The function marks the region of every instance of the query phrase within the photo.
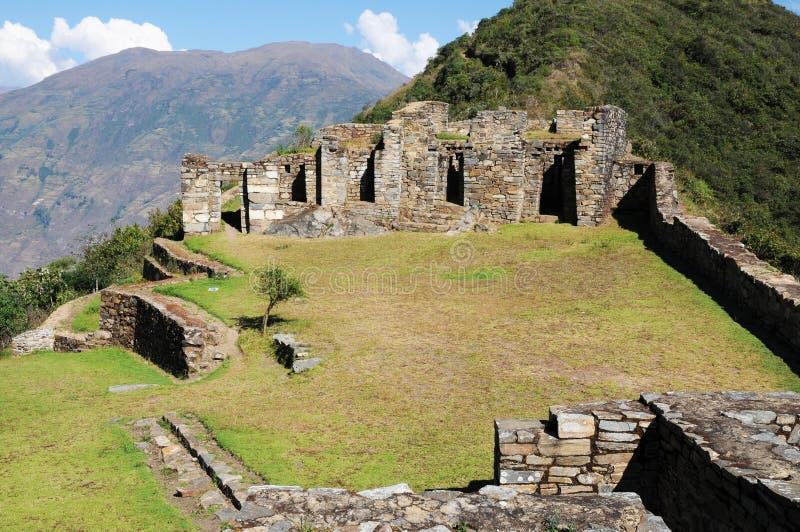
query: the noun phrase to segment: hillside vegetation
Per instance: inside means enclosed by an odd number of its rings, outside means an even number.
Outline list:
[[[393,110],[410,100],[437,99],[450,102],[452,118],[465,118],[480,110],[504,106],[527,109],[532,116],[548,120],[558,108],[576,108],[607,103],[618,105],[629,112],[629,134],[639,155],[675,162],[685,198],[729,232],[739,234],[756,253],[794,274],[800,273],[800,168],[800,133],[800,17],[768,1],[706,0],[517,0],[513,6],[482,22],[472,36],[466,35],[442,47],[423,73],[389,97],[356,117],[358,121],[386,121]]]

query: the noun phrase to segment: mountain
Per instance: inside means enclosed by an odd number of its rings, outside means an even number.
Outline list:
[[[512,6],[481,22],[476,31],[442,47],[421,75],[355,119],[359,121],[382,121],[406,101],[438,99],[450,102],[452,116],[459,119],[497,105],[526,109],[533,117],[552,118],[555,110],[611,103],[629,111],[629,133],[639,155],[675,162],[684,198],[731,233],[738,233],[755,252],[791,272],[800,273],[800,113],[800,17],[766,0],[517,0]]]
[[[14,90],[18,88],[19,87],[0,86],[0,93],[8,92]]]
[[[144,220],[148,210],[172,202],[179,190],[180,159],[185,152],[205,153],[215,158],[258,159],[271,151],[279,142],[286,141],[300,123],[316,127],[348,120],[367,103],[381,98],[406,81],[406,77],[367,53],[335,44],[277,43],[235,53],[208,51],[159,52],[146,49],[131,49],[93,61],[52,76],[31,87],[0,94],[0,214],[6,222],[0,225],[0,273],[13,275],[25,267],[38,265],[74,250],[86,232],[107,230],[110,222],[125,224]]]

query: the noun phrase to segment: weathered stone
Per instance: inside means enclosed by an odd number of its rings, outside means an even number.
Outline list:
[[[571,439],[563,440],[550,436],[546,434],[542,434],[539,439],[538,446],[540,454],[544,456],[580,456],[590,454],[591,448],[591,443],[589,439]]]
[[[634,422],[605,421],[604,421],[599,421],[599,428],[601,431],[616,432],[632,432],[636,430],[638,423]]]
[[[537,449],[536,445],[532,444],[500,444],[499,448],[501,455],[531,455],[536,453]]]
[[[549,468],[548,473],[549,475],[565,477],[572,477],[578,475],[580,472],[580,468],[576,467],[553,466]]]
[[[631,442],[635,441],[639,439],[636,434],[617,432],[619,433],[609,432],[598,432],[598,440],[606,441],[619,442]]]
[[[558,432],[558,437],[563,439],[574,438],[584,438],[593,436],[595,431],[595,421],[594,417],[590,415],[567,413],[557,413],[556,420]]]
[[[504,470],[500,470],[499,482],[501,485],[506,484],[531,484],[540,482],[544,473],[541,471],[524,471]]]
[[[400,494],[409,494],[414,492],[406,483],[399,484],[383,487],[366,490],[357,493],[358,495],[373,500],[379,500],[386,499],[393,495]]]

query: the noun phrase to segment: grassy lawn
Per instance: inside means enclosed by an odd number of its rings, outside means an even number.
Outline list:
[[[534,224],[504,227],[499,233],[458,236],[404,233],[357,239],[295,240],[271,237],[218,234],[189,240],[190,248],[235,262],[247,269],[274,260],[303,278],[309,298],[280,304],[272,331],[297,332],[325,362],[316,370],[292,377],[274,360],[271,342],[254,330],[263,305],[250,291],[247,276],[170,285],[160,290],[189,299],[230,323],[246,325],[239,342],[245,354],[208,379],[115,396],[104,391],[109,384],[170,381],[132,356],[114,349],[75,355],[38,354],[18,359],[0,358],[0,398],[7,407],[0,411],[0,471],[8,480],[3,502],[4,522],[24,527],[111,528],[173,528],[182,526],[125,435],[109,418],[137,418],[172,410],[197,412],[213,429],[220,442],[273,483],[364,488],[407,481],[414,489],[457,487],[492,476],[494,418],[545,416],[547,405],[610,398],[634,398],[640,391],[745,389],[756,390],[800,389],[800,380],[757,339],[734,322],[715,302],[643,246],[637,235],[615,226],[594,229]]]
[[[491,422],[494,418],[544,416],[548,405],[613,397],[635,397],[644,390],[800,389],[800,380],[757,339],[731,319],[719,305],[641,244],[638,235],[615,226],[591,229],[560,225],[528,224],[503,227],[498,234],[472,234],[461,237],[408,233],[344,240],[300,240],[220,234],[188,240],[191,249],[239,264],[245,270],[272,260],[285,266],[304,279],[308,300],[284,303],[275,310],[280,319],[271,329],[299,333],[326,362],[319,370],[290,378],[272,361],[270,342],[249,329],[240,340],[248,358],[240,368],[232,367],[229,386],[245,416],[230,416],[229,407],[201,397],[196,407],[216,429],[221,440],[272,481],[357,488],[408,480],[416,489],[466,485],[470,480],[491,478],[492,450]],[[203,280],[166,287],[167,292],[190,300],[230,323],[254,322],[262,310],[259,300],[250,292],[246,276],[222,281]]]
[[[100,296],[99,294],[92,298],[89,302],[74,319],[71,325],[72,332],[91,332],[99,329],[100,300]]]
[[[190,526],[177,511],[165,501],[167,496],[149,471],[143,453],[135,449],[130,437],[113,418],[147,414],[147,393],[116,396],[105,391],[109,385],[144,382],[170,385],[170,380],[129,353],[118,349],[103,349],[83,354],[38,353],[16,359],[0,358],[0,459],[0,475],[4,480],[1,506],[2,526],[20,530],[45,529],[81,530],[147,530],[186,529]]]

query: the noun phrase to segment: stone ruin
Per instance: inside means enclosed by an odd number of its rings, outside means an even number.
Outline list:
[[[636,185],[652,163],[631,156],[626,133],[626,112],[610,105],[578,111],[559,111],[548,131],[534,131],[525,111],[500,110],[479,112],[476,117],[465,121],[448,121],[448,103],[426,101],[411,103],[396,112],[387,124],[339,124],[319,129],[308,153],[274,154],[256,162],[215,162],[202,155],[187,154],[182,161],[181,180],[184,231],[188,234],[207,234],[221,230],[221,183],[232,182],[240,185],[241,210],[239,220],[243,233],[265,233],[315,207],[336,212],[340,217],[362,219],[384,228],[425,231],[449,231],[465,227],[465,217],[488,225],[554,219],[584,226],[597,226],[618,208],[629,204],[641,207]]]

